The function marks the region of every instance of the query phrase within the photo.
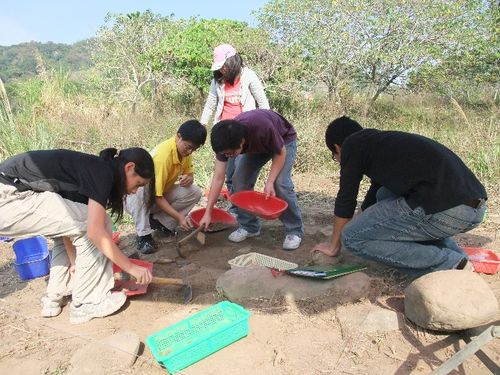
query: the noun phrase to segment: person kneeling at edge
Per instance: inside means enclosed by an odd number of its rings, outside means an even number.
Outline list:
[[[155,246],[152,236],[153,230],[159,230],[165,234],[174,235],[177,225],[186,231],[192,227],[186,216],[193,207],[200,199],[202,195],[201,189],[194,184],[192,153],[205,143],[207,133],[205,127],[196,120],[191,120],[182,124],[175,135],[157,146],[151,152],[154,162],[155,175],[154,204],[149,208],[145,203],[148,199],[146,189],[140,188],[135,195],[127,197],[126,208],[133,218],[137,233],[137,250],[144,254],[153,253]]]
[[[330,256],[338,256],[342,245],[356,255],[402,269],[417,275],[439,270],[460,269],[470,266],[466,253],[450,237],[458,233],[466,232],[478,226],[483,220],[487,195],[484,187],[458,156],[441,144],[424,136],[397,131],[381,131],[374,129],[364,129],[355,121],[347,117],[342,117],[333,121],[328,127],[325,134],[326,144],[335,160],[341,164],[340,185],[335,204],[335,213],[333,233],[330,242],[318,244],[313,249]],[[364,174],[371,179],[371,185],[361,206],[361,213],[353,218],[359,186]]]
[[[283,117],[278,113],[265,109],[257,109],[241,113],[232,120],[223,120],[216,124],[211,131],[211,143],[213,150],[216,154],[215,171],[211,184],[206,211],[200,222],[202,226],[208,227],[211,220],[211,213],[219,195],[224,182],[228,158],[236,158],[232,186],[230,194],[245,190],[253,190],[260,170],[268,161],[272,160],[269,174],[264,189],[264,193],[269,196],[277,196],[283,199],[288,203],[288,207],[280,217],[280,221],[284,224],[286,235],[283,245],[284,250],[293,250],[299,247],[304,233],[301,213],[291,177],[291,173],[296,154],[296,133],[294,127]],[[257,217],[238,209],[237,216],[240,227],[235,231],[231,233],[228,239],[234,242],[241,242],[247,238],[260,235],[260,223]]]
[[[140,285],[151,283],[152,275],[149,270],[132,263],[127,257],[112,241],[112,222],[106,211],[107,207],[120,219],[123,213],[123,202],[126,194],[134,194],[138,188],[155,181],[153,160],[146,150],[139,148],[124,149],[118,153],[116,149],[110,148],[102,151],[98,156],[67,150],[31,151],[14,156],[0,164],[0,235],[18,237],[41,235],[53,239],[54,247],[52,251],[50,273],[46,293],[41,300],[43,317],[52,317],[60,314],[66,296],[72,295],[69,317],[72,324],[82,323],[94,318],[107,316],[119,310],[126,300],[125,293],[111,293],[114,283],[112,263],[117,264],[121,269],[135,277]]]

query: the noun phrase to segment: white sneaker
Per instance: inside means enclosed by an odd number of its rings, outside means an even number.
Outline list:
[[[302,238],[296,235],[286,235],[285,239],[283,243],[283,249],[288,250],[294,250],[298,248],[300,246]]]
[[[255,233],[250,233],[246,230],[243,228],[238,228],[238,229],[234,231],[229,235],[228,239],[233,242],[241,242],[250,237],[260,236],[260,231],[259,231]]]
[[[56,298],[51,298],[46,295],[44,295],[41,299],[40,301],[42,309],[41,310],[41,316],[46,318],[58,316],[61,312],[62,311],[63,301],[64,297]]]
[[[70,307],[70,323],[74,324],[78,324],[86,322],[94,318],[104,317],[112,314],[120,309],[126,301],[127,297],[124,293],[119,292],[117,293],[111,293],[107,295],[105,299],[98,304],[84,304],[76,306],[73,302]]]

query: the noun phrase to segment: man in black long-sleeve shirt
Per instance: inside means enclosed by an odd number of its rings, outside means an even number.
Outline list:
[[[467,262],[467,255],[450,237],[456,234],[468,231],[479,225],[484,216],[487,195],[483,186],[457,155],[436,141],[419,135],[395,131],[381,131],[374,129],[363,129],[357,122],[342,116],[331,123],[326,132],[326,143],[333,156],[341,165],[340,188],[336,198],[334,228],[330,242],[318,244],[314,249],[331,256],[339,256],[341,244],[356,255],[404,269],[426,272],[464,267]],[[371,186],[361,206],[362,212],[352,220],[356,206],[359,186],[364,174],[371,179]]]

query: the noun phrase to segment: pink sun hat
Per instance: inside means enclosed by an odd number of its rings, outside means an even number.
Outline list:
[[[212,65],[211,70],[214,71],[221,69],[227,59],[233,56],[237,53],[235,49],[232,45],[226,44],[222,44],[214,48],[214,60]]]

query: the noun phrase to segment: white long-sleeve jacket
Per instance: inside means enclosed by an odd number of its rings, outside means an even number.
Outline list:
[[[244,112],[258,108],[261,109],[270,109],[269,103],[264,90],[263,84],[253,70],[247,67],[243,67],[240,79],[241,85],[241,101],[243,113]],[[214,123],[217,123],[220,119],[223,109],[224,99],[224,83],[218,83],[213,79],[211,84],[206,102],[202,114],[200,122],[205,125],[207,125],[215,111]]]

